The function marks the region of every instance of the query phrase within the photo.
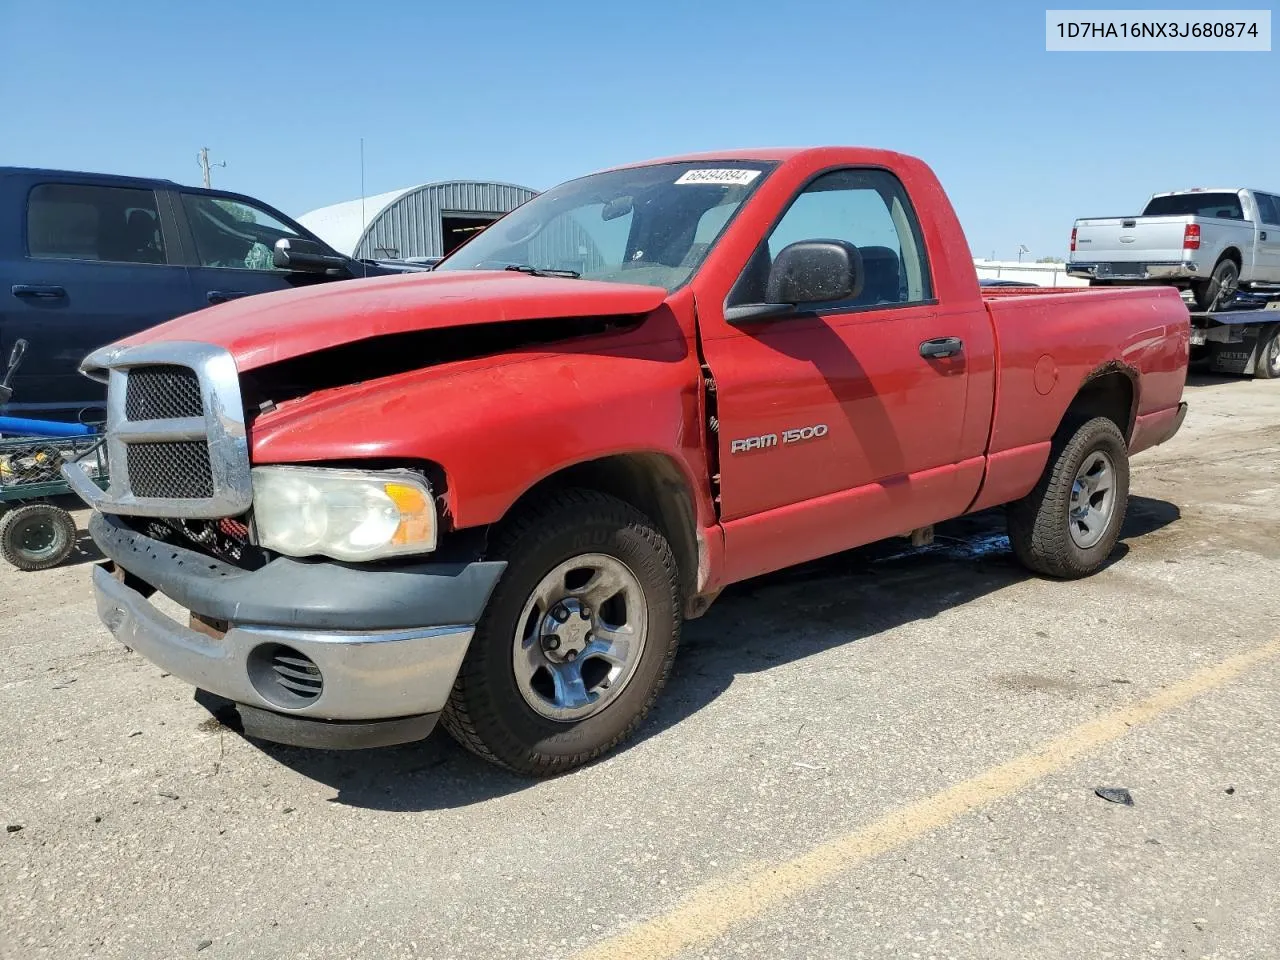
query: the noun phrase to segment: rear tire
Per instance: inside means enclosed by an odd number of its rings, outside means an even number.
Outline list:
[[[1081,424],[1072,433],[1054,443],[1043,475],[1031,493],[1008,507],[1007,518],[1010,541],[1017,559],[1032,571],[1056,578],[1073,579],[1090,575],[1101,568],[1115,548],[1127,507],[1130,475],[1126,441],[1113,420],[1099,416]]]
[[[17,507],[0,516],[0,556],[18,569],[25,571],[37,571],[52,568],[64,562],[74,549],[76,537],[75,520],[67,510],[50,504],[36,503]]]
[[[640,726],[668,677],[678,644],[681,610],[676,562],[671,547],[649,518],[621,500],[590,490],[567,490],[536,504],[505,525],[493,542],[492,555],[509,563],[479,623],[441,721],[461,745],[486,760],[528,776],[550,776],[586,764],[621,744]],[[603,642],[614,659],[592,652],[606,635],[621,639]],[[599,572],[603,586],[592,588]]]
[[[1215,267],[1209,280],[1195,283],[1191,287],[1196,308],[1202,312],[1224,307],[1233,300],[1239,287],[1239,268],[1232,259],[1222,259]]]
[[[1257,348],[1254,377],[1258,379],[1280,379],[1280,324],[1274,324],[1266,328],[1259,340]]]

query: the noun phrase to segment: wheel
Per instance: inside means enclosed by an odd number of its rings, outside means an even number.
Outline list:
[[[1217,307],[1224,307],[1234,298],[1239,286],[1239,268],[1233,260],[1223,258],[1215,267],[1209,280],[1195,283],[1192,287],[1195,305],[1199,311],[1209,311]]]
[[[1083,422],[1066,440],[1054,443],[1043,477],[1028,496],[1010,505],[1007,516],[1010,540],[1016,556],[1029,570],[1067,580],[1095,573],[1115,549],[1127,507],[1130,477],[1127,444],[1117,425],[1109,419],[1100,417]]]
[[[1280,324],[1274,324],[1264,329],[1258,343],[1254,375],[1256,379],[1280,379]]]
[[[639,727],[668,676],[678,643],[681,611],[676,563],[671,548],[650,519],[623,501],[594,491],[570,490],[537,504],[500,530],[493,543],[493,556],[509,563],[480,621],[441,720],[444,726],[463,746],[482,757],[523,775],[555,775],[589,762],[620,744]]]
[[[19,569],[26,571],[44,570],[61,564],[73,551],[76,538],[76,525],[70,513],[65,509],[48,504],[36,503],[18,507],[0,516],[0,556]]]
[[[1112,285],[1112,281],[1104,279],[1089,278],[1089,287],[1103,287]]]

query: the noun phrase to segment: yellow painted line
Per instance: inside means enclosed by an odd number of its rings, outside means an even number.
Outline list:
[[[576,955],[576,960],[666,960],[685,950],[711,942],[736,926],[815,888],[852,867],[897,848],[1066,767],[1090,751],[1121,738],[1131,727],[1149,722],[1207,692],[1222,687],[1256,665],[1280,655],[1279,638],[1202,669],[1145,700],[1080,725],[1037,749],[889,814],[859,830],[833,839],[785,862],[756,865],[728,879],[699,888],[673,911],[643,922]]]

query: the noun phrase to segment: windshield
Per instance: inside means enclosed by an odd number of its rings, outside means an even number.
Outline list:
[[[764,162],[719,161],[660,164],[600,173],[564,183],[538,195],[478,235],[436,266],[435,270],[509,269],[676,289],[692,275],[736,211],[774,166]]]
[[[1182,216],[1189,215],[1201,217],[1242,220],[1244,216],[1240,199],[1236,193],[1193,193],[1154,197],[1143,212],[1143,216]]]

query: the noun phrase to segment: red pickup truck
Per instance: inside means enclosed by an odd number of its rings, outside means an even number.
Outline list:
[[[373,746],[424,738],[439,719],[471,751],[531,776],[565,771],[613,749],[640,725],[673,665],[682,618],[700,615],[727,584],[878,539],[927,531],[936,522],[1006,503],[1013,551],[1032,570],[1063,579],[1090,574],[1112,553],[1127,506],[1130,456],[1170,438],[1183,421],[1190,318],[1175,289],[980,292],[962,230],[941,186],[924,162],[888,151],[848,148],[726,152],[647,163],[586,176],[544,192],[480,234],[427,274],[324,285],[226,304],[169,322],[92,354],[84,372],[108,383],[110,487],[103,493],[72,464],[66,476],[95,508],[89,529],[108,560],[93,572],[100,616],[120,641],[201,690],[203,700],[250,735],[298,745]],[[190,611],[189,624],[176,623],[147,600],[157,590]]]

